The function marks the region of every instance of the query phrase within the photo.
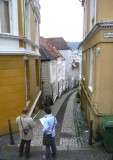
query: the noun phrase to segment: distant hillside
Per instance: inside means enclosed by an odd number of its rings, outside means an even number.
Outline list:
[[[76,50],[78,50],[78,45],[79,47],[80,42],[67,42],[69,46],[70,46],[73,51]]]

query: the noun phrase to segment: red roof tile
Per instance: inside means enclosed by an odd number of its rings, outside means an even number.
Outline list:
[[[71,50],[70,46],[69,46],[65,40],[61,37],[56,37],[54,38],[46,38],[46,39],[54,48],[55,46],[57,50]]]
[[[59,57],[63,57],[64,58],[57,49],[50,44],[44,37],[40,37],[40,44],[51,54],[55,57],[58,58]]]

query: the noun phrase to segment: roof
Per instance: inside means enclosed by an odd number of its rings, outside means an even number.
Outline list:
[[[72,50],[66,41],[61,37],[57,37],[53,38],[46,38],[47,41],[54,47],[58,50]]]
[[[39,51],[41,55],[41,60],[43,61],[47,61],[48,59],[48,61],[56,58],[53,57],[55,56],[53,56],[49,53],[48,52],[41,44],[40,47]]]
[[[46,52],[52,55],[52,56],[56,58],[60,57],[64,58],[57,49],[50,44],[44,37],[40,37],[40,46],[41,46],[46,50],[44,51],[48,51]]]

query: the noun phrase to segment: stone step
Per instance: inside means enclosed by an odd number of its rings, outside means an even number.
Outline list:
[[[90,147],[89,149],[85,147],[86,148],[81,147],[83,148],[75,147],[74,148],[68,147],[70,148],[66,147],[57,146],[58,150],[58,155],[56,156],[58,156],[57,160],[83,160],[81,159],[86,160],[110,160],[112,159],[112,155],[111,153],[107,153],[104,149],[105,148],[99,149],[95,149]],[[18,147],[8,147],[11,149],[9,150],[6,149],[2,154],[0,150],[0,160],[20,160],[20,158],[18,156]],[[44,153],[44,148],[42,151],[40,146],[40,148],[38,147],[31,147],[31,151],[32,157],[28,159],[33,160],[42,160],[42,158],[45,152]],[[25,156],[23,154],[23,158],[22,156],[21,160],[25,160]]]

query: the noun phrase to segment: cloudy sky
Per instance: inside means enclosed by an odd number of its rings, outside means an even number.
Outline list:
[[[82,41],[83,23],[83,8],[80,1],[78,0],[39,0],[41,7],[40,14],[41,12],[41,23],[40,28],[41,36],[45,37],[43,38],[58,37],[62,37],[67,41],[73,42],[71,41],[77,42]]]

